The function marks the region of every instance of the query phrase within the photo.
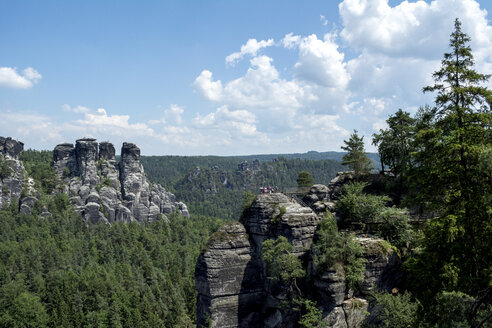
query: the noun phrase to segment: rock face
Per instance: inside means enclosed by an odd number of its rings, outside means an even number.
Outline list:
[[[334,202],[330,198],[330,190],[326,185],[316,184],[311,187],[307,195],[302,198],[302,201],[316,212],[322,215],[328,210],[332,212],[335,210],[335,206]]]
[[[150,185],[145,176],[143,168],[140,162],[140,149],[132,143],[124,143],[121,152],[121,160],[119,164],[116,163],[114,146],[108,142],[97,143],[95,139],[90,138],[78,139],[75,145],[68,143],[58,144],[54,150],[54,168],[64,183],[63,191],[69,195],[73,204],[88,222],[100,222],[109,223],[118,221],[127,222],[136,221],[140,222],[156,220],[159,216],[176,212],[189,217],[186,205],[177,201],[174,195],[168,192],[160,185]]]
[[[196,277],[196,288],[198,292],[197,311],[198,326],[208,327],[208,322],[212,322],[215,327],[260,327],[261,302],[257,301],[264,298],[263,281],[263,268],[250,243],[249,238],[243,225],[237,222],[224,226],[211,237],[206,250],[198,259],[195,273]]]
[[[363,247],[366,261],[363,281],[357,290],[348,290],[342,270],[335,268],[320,272],[316,268],[311,255],[311,247],[320,218],[319,214],[312,210],[313,204],[320,202],[324,204],[329,203],[332,199],[334,191],[330,187],[315,185],[307,196],[310,207],[303,207],[282,194],[260,194],[243,216],[240,223],[232,223],[223,227],[211,237],[206,248],[198,259],[195,274],[196,288],[198,292],[197,305],[197,327],[297,327],[298,318],[282,308],[282,302],[288,294],[273,284],[266,276],[266,270],[263,262],[261,244],[268,239],[274,239],[280,236],[286,237],[293,246],[292,254],[296,255],[308,267],[306,288],[311,288],[309,292],[303,290],[303,294],[312,294],[323,313],[322,319],[323,327],[348,328],[360,327],[367,313],[368,303],[365,298],[374,289],[389,290],[398,285],[398,280],[401,276],[399,269],[399,258],[391,247],[382,239],[366,236],[356,238]],[[337,183],[333,186],[339,190]]]
[[[364,299],[374,290],[390,291],[394,287],[398,286],[401,278],[400,261],[394,250],[383,239],[372,237],[357,237],[357,241],[360,243],[364,250],[363,256],[366,261],[364,273],[364,279],[357,290],[348,290],[342,273],[337,272],[335,268],[320,272],[317,272],[313,262],[310,263],[310,276],[312,277],[318,298],[318,304],[323,308],[323,320],[326,324],[326,327],[347,328],[352,328],[359,327],[364,319],[364,314],[368,308],[368,302]]]
[[[266,239],[284,236],[291,242],[294,247],[293,254],[301,258],[306,258],[311,246],[312,241],[319,219],[312,210],[290,201],[288,197],[282,194],[260,194],[243,219],[243,224],[235,223],[225,226],[212,236],[204,252],[198,259],[195,274],[198,294],[197,305],[197,315],[198,327],[207,327],[210,322],[213,327],[285,327],[289,326],[278,309],[280,303],[285,295],[278,291],[272,291],[269,281],[265,276],[265,269],[261,253],[261,245]]]
[[[35,195],[34,183],[32,179],[28,177],[22,162],[20,160],[20,156],[23,150],[24,144],[9,137],[8,138],[0,137],[0,208],[10,204],[14,200],[19,201],[19,208],[24,213],[29,213],[36,200]]]

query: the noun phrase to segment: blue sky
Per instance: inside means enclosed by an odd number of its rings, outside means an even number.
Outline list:
[[[438,68],[456,17],[463,21],[463,30],[471,36],[477,69],[483,73],[492,73],[492,27],[487,13],[491,7],[488,1],[460,0],[406,1],[366,0],[318,1],[43,1],[4,0],[0,2],[0,133],[25,142],[26,148],[51,149],[57,144],[88,136],[113,142],[118,150],[124,140],[136,143],[145,155],[203,155],[207,154],[226,155],[339,150],[344,141],[355,128],[365,137],[366,149],[373,150],[370,141],[372,133],[383,127],[388,116],[400,108],[414,113],[419,106],[432,103],[433,96],[421,94],[422,87],[432,82],[430,74]]]

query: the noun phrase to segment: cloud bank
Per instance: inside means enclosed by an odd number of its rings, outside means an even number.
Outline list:
[[[42,76],[38,71],[31,67],[25,68],[20,74],[17,70],[17,68],[5,67],[0,67],[0,87],[12,88],[17,89],[26,89],[30,88],[40,80]]]
[[[86,134],[99,138],[144,140],[149,153],[179,153],[220,154],[293,152],[338,150],[354,128],[366,137],[366,149],[373,150],[369,144],[372,133],[383,127],[388,116],[400,108],[412,112],[422,105],[433,102],[433,95],[422,95],[421,88],[432,83],[432,73],[439,68],[443,53],[448,51],[448,41],[456,16],[462,21],[463,32],[469,34],[478,72],[492,73],[492,26],[488,24],[487,14],[475,0],[443,0],[404,2],[393,6],[386,0],[344,0],[338,5],[340,21],[329,33],[301,35],[288,30],[278,38],[238,40],[238,51],[225,55],[226,68],[236,77],[227,79],[219,72],[203,67],[191,82],[194,90],[202,99],[209,111],[200,111],[174,103],[156,111],[155,117],[146,122],[134,122],[129,115],[119,115],[105,109],[92,109],[82,106],[64,106],[62,112],[71,116],[64,124],[57,124],[55,118],[35,115],[30,119],[26,113],[0,112],[0,128],[14,135],[61,141],[60,136],[80,136]],[[14,68],[1,67],[0,72],[0,86],[12,88],[30,88],[43,77],[35,70],[29,67],[20,73]],[[280,65],[283,52],[294,58],[291,66]],[[329,22],[320,14],[320,24],[325,27]],[[239,64],[243,60],[247,67]],[[224,57],[216,60],[222,63]]]

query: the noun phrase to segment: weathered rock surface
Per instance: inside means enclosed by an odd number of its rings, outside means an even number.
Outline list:
[[[232,223],[223,227],[212,236],[207,246],[207,250],[199,257],[195,271],[196,281],[196,288],[198,292],[197,307],[197,316],[198,326],[208,327],[207,320],[211,322],[213,327],[255,327],[260,326],[259,322],[262,305],[259,301],[264,298],[263,283],[263,271],[262,266],[252,248],[244,226],[240,223]]]
[[[389,290],[397,285],[401,275],[399,269],[399,259],[392,247],[382,239],[366,236],[357,238],[363,247],[366,264],[363,281],[357,290],[347,289],[343,268],[335,267],[319,273],[311,259],[311,246],[319,220],[319,215],[309,207],[303,207],[282,194],[260,194],[241,219],[242,223],[232,223],[220,229],[210,240],[205,251],[198,260],[195,275],[198,293],[197,308],[198,327],[207,327],[209,323],[213,327],[263,327],[267,328],[296,327],[298,319],[292,311],[285,311],[281,305],[286,296],[285,290],[274,285],[267,277],[261,254],[261,246],[264,240],[285,236],[293,246],[293,254],[308,264],[308,281],[312,282],[314,296],[323,315],[324,327],[349,328],[360,327],[367,314],[368,302],[363,298],[376,289]],[[322,185],[313,187],[312,193],[315,202],[321,199],[330,199],[331,190]]]
[[[119,164],[116,163],[114,146],[108,142],[97,143],[95,139],[90,138],[78,139],[75,145],[68,143],[57,145],[54,150],[54,168],[63,182],[63,191],[69,195],[72,202],[88,222],[100,222],[109,223],[113,222],[152,221],[166,214],[177,212],[185,216],[189,216],[186,205],[177,201],[174,195],[168,192],[160,185],[151,185],[147,180],[142,166],[140,162],[140,149],[132,143],[124,143],[121,152],[121,160]]]
[[[319,219],[316,215],[310,208],[301,206],[296,202],[292,202],[286,195],[279,193],[271,194],[260,194],[250,208],[247,216],[244,220],[244,224],[248,232],[254,241],[254,245],[260,249],[263,242],[267,239],[283,236],[287,238],[294,248],[293,254],[300,256],[304,255],[310,248],[312,243],[312,239],[319,221]]]
[[[316,184],[311,187],[309,191],[302,199],[303,202],[317,213],[323,215],[327,210],[331,212],[335,212],[335,206],[334,202],[330,199],[330,190],[327,186],[320,184]]]
[[[288,197],[282,194],[273,193],[259,195],[243,219],[243,224],[239,223],[230,224],[222,228],[211,237],[206,249],[198,260],[195,275],[196,287],[198,291],[197,310],[198,327],[207,326],[207,317],[214,327],[289,327],[288,319],[283,317],[278,308],[283,295],[271,291],[269,282],[265,275],[265,270],[261,254],[261,245],[266,239],[275,238],[282,235],[288,239],[294,247],[293,254],[300,257],[305,258],[311,246],[312,240],[319,218],[312,210],[290,201]]]
[[[0,137],[0,208],[7,205],[11,204],[14,200],[19,202],[19,209],[24,213],[29,213],[36,200],[35,196],[36,192],[34,188],[34,183],[32,179],[28,177],[22,162],[20,160],[20,156],[23,150],[24,144],[9,137],[8,138]]]
[[[400,269],[401,262],[399,257],[391,246],[385,241],[383,239],[371,237],[358,237],[357,239],[361,244],[364,249],[364,257],[366,260],[366,267],[364,273],[364,279],[361,285],[359,292],[361,295],[365,296],[369,295],[371,291],[378,290],[390,292],[393,288],[398,286],[402,278],[402,272]]]

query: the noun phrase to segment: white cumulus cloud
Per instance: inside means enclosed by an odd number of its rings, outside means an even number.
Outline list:
[[[291,108],[300,107],[305,100],[314,99],[315,95],[311,93],[309,87],[295,81],[284,80],[279,77],[279,73],[272,64],[273,59],[267,56],[259,56],[251,59],[249,68],[245,75],[237,79],[227,82],[223,87],[220,81],[212,81],[212,72],[204,70],[197,78],[194,83],[196,90],[207,99],[216,102],[220,102],[236,108],[249,108],[276,109],[286,107]]]
[[[299,78],[312,82],[325,87],[344,89],[350,80],[350,76],[346,69],[346,64],[344,61],[344,54],[338,50],[338,46],[334,40],[335,35],[330,34],[326,34],[323,40],[318,39],[316,35],[312,34],[310,36],[303,38],[299,45],[299,59],[295,66]]]
[[[291,31],[291,33],[284,35],[286,36],[281,40],[283,47],[287,48],[288,49],[292,49],[298,46],[300,42],[301,38],[299,35],[294,35]]]
[[[421,0],[414,2],[405,1],[393,7],[389,5],[388,0],[345,0],[338,5],[343,24],[343,28],[340,35],[351,47],[373,53],[382,53],[389,56],[427,58],[425,59],[441,59],[442,51],[447,47],[449,35],[453,27],[454,19],[458,18],[462,21],[464,30],[473,38],[472,48],[479,43],[490,43],[491,29],[486,18],[486,11],[480,9],[478,2],[471,0],[434,0],[429,3]]]
[[[129,115],[108,115],[104,108],[99,108],[95,111],[83,112],[85,118],[74,121],[75,123],[82,126],[95,133],[102,132],[106,133],[111,130],[115,133],[123,135],[126,133],[133,133],[141,135],[153,135],[154,131],[144,123],[135,123],[133,124],[129,123],[130,117]]]
[[[31,67],[24,69],[20,75],[17,71],[17,68],[5,67],[0,67],[0,87],[4,87],[20,89],[25,89],[30,88],[39,81],[43,77],[40,73]]]
[[[194,85],[197,91],[204,97],[209,100],[214,101],[219,101],[222,96],[222,84],[220,80],[216,81],[212,81],[212,72],[208,70],[203,70],[198,77],[194,80]]]
[[[235,52],[231,54],[226,57],[226,63],[232,65],[243,58],[246,55],[256,56],[258,51],[263,48],[269,47],[274,45],[274,39],[271,39],[258,41],[255,39],[249,39],[246,44],[242,45],[240,52]]]
[[[197,115],[193,121],[194,126],[201,128],[213,128],[229,134],[234,134],[240,136],[259,136],[255,123],[256,123],[256,116],[252,113],[246,110],[230,110],[225,106],[221,106],[216,111],[203,116]]]

